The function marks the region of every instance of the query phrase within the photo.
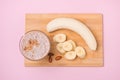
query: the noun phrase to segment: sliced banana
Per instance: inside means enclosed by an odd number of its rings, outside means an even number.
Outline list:
[[[69,42],[67,41],[63,43],[63,49],[66,51],[71,51],[73,48],[72,44]]]
[[[66,35],[64,34],[56,34],[53,38],[54,41],[57,42],[64,42],[66,39]]]
[[[63,48],[63,43],[58,43],[56,46],[57,50],[62,54],[64,54],[66,52]]]
[[[68,40],[68,43],[69,41],[72,45],[74,50],[76,47],[76,43],[72,40]]]
[[[85,58],[86,54],[85,49],[84,48],[79,46],[80,47],[76,47],[75,50],[76,53],[78,57],[83,58]]]
[[[65,53],[64,57],[68,60],[74,60],[76,57],[76,53],[73,51],[68,51],[70,52]]]

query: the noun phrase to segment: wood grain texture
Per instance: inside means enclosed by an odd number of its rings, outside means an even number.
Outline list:
[[[26,24],[25,28],[25,32],[27,32],[33,30],[39,30],[47,34],[51,42],[51,48],[50,52],[54,53],[56,55],[53,58],[53,62],[51,63],[48,62],[48,56],[47,56],[43,59],[39,61],[32,61],[25,59],[24,64],[26,66],[35,66],[33,67],[40,66],[49,66],[47,67],[52,66],[78,66],[76,67],[81,66],[103,66],[104,59],[103,54],[103,50],[102,27],[102,14],[26,14],[26,20],[25,24]],[[67,17],[74,18],[82,22],[91,30],[95,37],[97,41],[98,46],[96,51],[94,51],[90,50],[90,49],[82,38],[81,36],[80,36],[76,33],[70,30],[63,29],[61,30],[55,31],[51,33],[49,33],[46,31],[46,27],[47,23],[55,18],[59,18],[57,17]],[[78,46],[80,46],[84,47],[87,53],[87,55],[85,59],[81,59],[77,57],[75,60],[71,61],[66,60],[64,57],[61,60],[57,61],[55,59],[56,56],[60,55],[58,51],[57,51],[55,47],[56,45],[56,43],[52,41],[54,40],[52,39],[55,34],[57,34],[58,33],[63,33],[67,35],[67,40],[71,39],[71,40],[75,41]]]

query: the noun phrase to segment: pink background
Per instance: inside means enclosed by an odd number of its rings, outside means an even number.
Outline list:
[[[0,55],[0,80],[51,80],[120,80],[120,41],[120,12],[120,0],[0,0]],[[24,67],[24,59],[20,52],[19,51],[19,43],[20,37],[24,34],[25,20],[25,14],[28,13],[102,13],[104,17],[103,21],[104,25],[103,24],[104,38],[104,67]]]

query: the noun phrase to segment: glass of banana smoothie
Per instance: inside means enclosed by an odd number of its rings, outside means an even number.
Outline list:
[[[20,50],[24,57],[30,60],[39,60],[43,58],[49,53],[50,49],[50,42],[46,34],[40,31],[34,30],[35,31],[31,31],[27,32],[21,39],[20,42],[19,46],[20,44]]]

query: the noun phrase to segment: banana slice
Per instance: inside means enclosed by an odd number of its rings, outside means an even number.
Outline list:
[[[67,41],[63,43],[63,49],[66,51],[71,51],[73,48],[72,44],[69,42]]]
[[[56,46],[57,50],[62,54],[64,54],[66,52],[63,48],[63,43],[58,43]]]
[[[79,46],[80,47],[76,47],[75,50],[76,53],[78,57],[83,58],[85,58],[86,54],[85,49],[84,48]]]
[[[53,39],[55,42],[64,42],[66,39],[66,35],[64,34],[58,34],[54,36]]]
[[[96,50],[97,46],[97,42],[94,36],[87,26],[81,22],[75,19],[71,18],[57,18],[49,22],[47,26],[47,30],[48,32],[52,32],[56,30],[63,29],[68,29],[73,31],[77,33],[84,39],[88,46],[91,50]]]
[[[72,45],[74,50],[76,47],[76,43],[72,40],[68,40],[68,43],[69,41]]]
[[[74,60],[76,57],[76,53],[73,51],[68,51],[70,52],[65,53],[64,57],[68,60]]]

